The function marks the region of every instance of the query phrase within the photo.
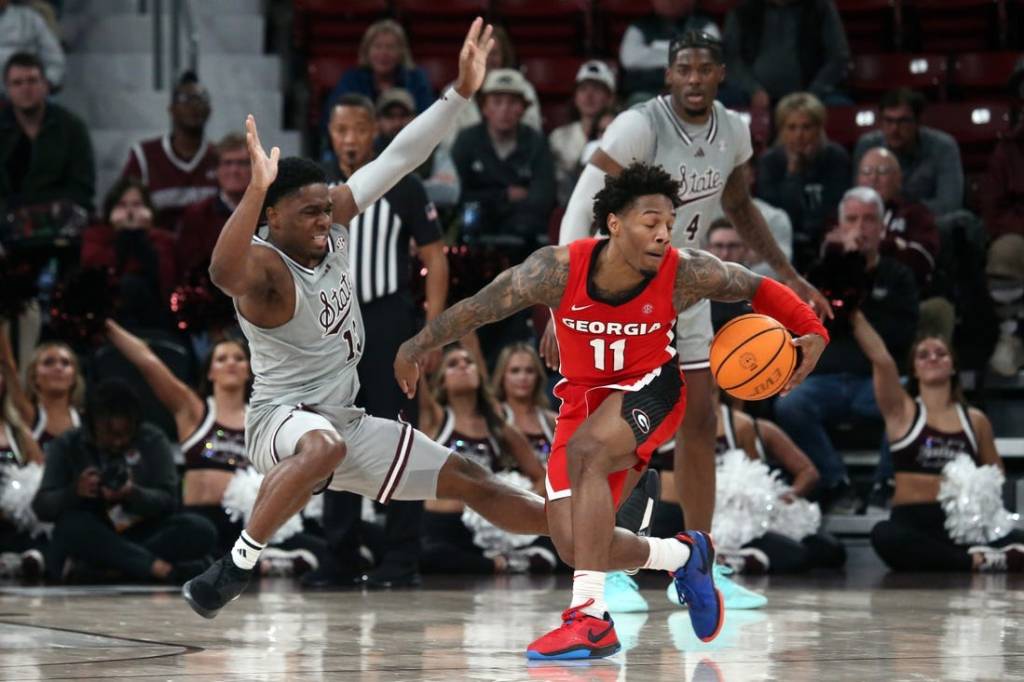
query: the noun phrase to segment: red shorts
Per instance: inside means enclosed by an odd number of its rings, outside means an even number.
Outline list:
[[[678,365],[674,360],[663,367],[660,375],[644,386],[632,391],[624,391],[622,417],[630,426],[638,443],[636,454],[638,461],[633,468],[639,471],[645,467],[653,452],[662,444],[674,437],[685,413],[686,391]],[[546,483],[547,499],[554,500],[568,497],[572,494],[567,465],[566,446],[577,429],[616,389],[601,387],[595,388],[564,382],[555,388],[556,395],[562,400],[547,468]],[[609,485],[616,508],[621,497],[628,469],[610,474],[608,478]]]

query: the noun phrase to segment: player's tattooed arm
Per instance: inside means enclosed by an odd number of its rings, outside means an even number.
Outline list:
[[[761,213],[754,204],[750,195],[745,168],[735,167],[728,179],[722,195],[722,208],[747,246],[759,254],[783,279],[798,276],[791,264],[779,247]]]
[[[675,284],[674,303],[677,310],[683,310],[703,299],[730,302],[754,299],[762,278],[741,265],[724,262],[708,252],[691,249],[681,249]]]

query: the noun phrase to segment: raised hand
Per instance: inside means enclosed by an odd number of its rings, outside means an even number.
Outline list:
[[[454,87],[457,93],[465,98],[471,97],[482,85],[486,72],[487,57],[494,45],[494,41],[492,37],[493,27],[489,24],[484,27],[483,19],[478,17],[473,22],[467,34],[459,55],[459,71]]]
[[[252,173],[251,184],[258,189],[266,191],[275,179],[277,174],[280,155],[280,149],[276,146],[272,148],[268,157],[260,141],[254,116],[249,114],[246,120],[246,139],[251,162]]]

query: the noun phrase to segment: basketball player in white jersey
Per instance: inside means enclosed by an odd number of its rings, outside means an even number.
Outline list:
[[[671,41],[666,79],[670,94],[655,97],[620,114],[609,126],[574,189],[561,224],[560,245],[590,236],[593,219],[593,198],[603,186],[605,174],[617,176],[623,168],[637,161],[661,165],[682,184],[672,239],[675,247],[702,248],[707,229],[721,206],[747,245],[761,255],[802,299],[808,300],[818,313],[832,314],[825,298],[796,272],[775,242],[763,218],[751,200],[743,168],[753,155],[749,128],[739,115],[715,100],[725,74],[721,41],[707,33],[690,31]],[[688,405],[677,439],[675,479],[687,527],[710,532],[715,498],[715,440],[717,423],[712,403],[714,383],[709,370],[709,346],[713,335],[709,304],[706,300],[679,315],[677,327],[677,350],[688,388]],[[551,368],[557,368],[557,350],[549,324],[540,349]],[[733,586],[722,580],[727,599]]]

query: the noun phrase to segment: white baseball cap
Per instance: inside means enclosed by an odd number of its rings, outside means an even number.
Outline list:
[[[587,81],[594,81],[604,85],[614,94],[616,90],[615,77],[612,71],[608,65],[602,61],[598,60],[591,60],[582,64],[577,73],[575,81],[577,84]]]
[[[495,93],[508,93],[520,95],[524,101],[528,99],[529,89],[525,78],[517,69],[504,68],[491,70],[487,75],[480,93],[484,95]]]

